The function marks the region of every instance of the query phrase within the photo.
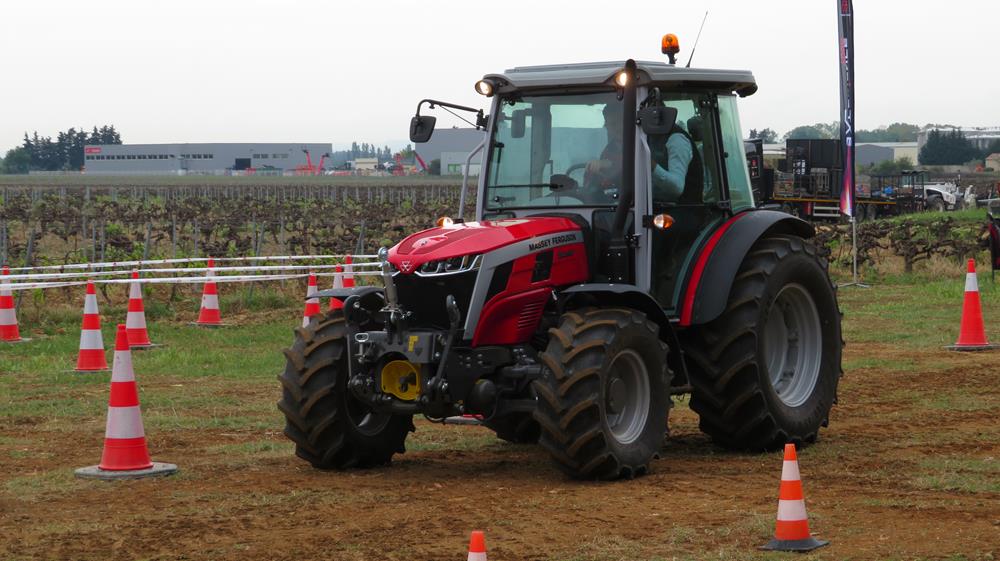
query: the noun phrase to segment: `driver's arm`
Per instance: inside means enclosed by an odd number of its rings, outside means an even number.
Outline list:
[[[682,134],[671,134],[666,143],[667,158],[666,167],[662,162],[654,161],[654,166],[652,171],[654,200],[673,201],[679,199],[684,189],[688,168],[693,156],[691,144]]]

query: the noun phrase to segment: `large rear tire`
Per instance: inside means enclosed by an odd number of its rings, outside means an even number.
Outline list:
[[[789,441],[799,444],[815,441],[820,427],[828,424],[829,412],[836,399],[837,386],[841,373],[841,317],[836,298],[836,289],[829,279],[826,261],[820,257],[812,244],[796,236],[775,236],[759,240],[751,249],[734,280],[725,311],[709,324],[690,328],[683,334],[692,388],[691,408],[700,416],[700,428],[722,446],[734,449],[758,451],[778,449]]]
[[[669,405],[669,370],[666,363],[667,347],[658,337],[659,327],[639,311],[625,308],[615,309],[588,308],[564,313],[558,328],[549,329],[550,337],[547,349],[539,356],[545,368],[542,378],[534,382],[538,402],[534,417],[542,428],[539,442],[550,454],[560,469],[574,478],[607,480],[640,475],[648,471],[648,464],[662,446]]]
[[[342,310],[334,310],[310,322],[308,326],[296,329],[292,347],[285,350],[286,368],[278,378],[283,388],[282,397],[277,406],[287,419],[284,434],[294,442],[296,455],[320,469],[362,468],[388,464],[394,454],[405,452],[404,443],[407,433],[413,430],[412,417],[408,416],[375,413],[354,397],[347,386],[348,371],[345,338],[347,331]]]

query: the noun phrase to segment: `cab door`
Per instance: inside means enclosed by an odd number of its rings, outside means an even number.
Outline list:
[[[721,202],[727,200],[720,165],[721,150],[717,141],[719,123],[716,96],[710,93],[668,94],[663,95],[662,103],[677,110],[676,129],[665,137],[639,133],[648,161],[643,167],[637,167],[637,181],[641,174],[645,175],[647,199],[644,229],[640,239],[646,238],[648,250],[641,259],[646,266],[649,292],[670,315],[679,310],[682,288],[700,248],[708,237],[727,217],[726,205]],[[650,224],[652,217],[660,214],[668,215],[669,226],[661,229]]]

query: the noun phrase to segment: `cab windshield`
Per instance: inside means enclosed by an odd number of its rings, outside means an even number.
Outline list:
[[[489,210],[521,208],[592,206],[615,206],[622,174],[622,150],[623,106],[614,91],[597,93],[569,95],[527,96],[501,101],[496,117],[486,178],[485,207]]]

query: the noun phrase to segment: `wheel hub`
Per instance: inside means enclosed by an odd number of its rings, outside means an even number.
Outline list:
[[[607,402],[608,412],[616,414],[621,413],[622,409],[624,408],[628,398],[627,393],[627,389],[621,378],[616,377],[611,380],[608,386],[608,395]]]
[[[784,404],[790,407],[799,407],[811,396],[818,380],[822,357],[822,329],[816,305],[808,290],[802,285],[793,283],[785,286],[776,296],[768,313],[763,335],[764,351],[769,379],[775,392]]]
[[[646,426],[651,402],[649,375],[645,362],[637,352],[627,348],[614,356],[608,367],[609,381],[605,387],[605,410],[607,427],[612,437],[622,445],[630,444],[640,438]]]

